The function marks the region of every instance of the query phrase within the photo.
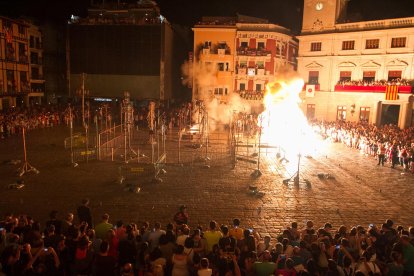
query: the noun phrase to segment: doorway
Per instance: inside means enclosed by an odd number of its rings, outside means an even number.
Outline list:
[[[381,126],[388,124],[398,125],[400,109],[400,105],[383,104],[382,106],[381,121]]]

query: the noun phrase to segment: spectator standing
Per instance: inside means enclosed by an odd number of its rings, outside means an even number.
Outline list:
[[[187,208],[185,205],[181,205],[179,210],[174,216],[174,218],[173,218],[176,225],[178,227],[184,224],[188,224],[188,219],[189,217],[187,212]]]
[[[205,231],[204,236],[204,237],[206,241],[206,249],[207,253],[211,252],[213,248],[214,245],[219,243],[220,238],[222,237],[222,233],[216,229],[217,227],[217,225],[215,221],[210,221],[209,228],[209,230]]]
[[[82,205],[80,205],[77,209],[77,213],[79,221],[79,223],[86,222],[88,225],[88,227],[93,227],[91,211],[89,206],[90,200],[86,198],[82,200]]]
[[[105,213],[102,217],[102,219],[100,223],[96,225],[95,230],[95,232],[96,238],[101,239],[105,239],[107,235],[107,232],[113,228],[113,226],[110,222],[109,224],[109,215]]]
[[[157,248],[159,244],[159,239],[161,235],[166,234],[165,230],[162,230],[161,228],[161,224],[158,222],[156,222],[152,231],[149,235],[148,239],[151,253],[155,248]]]
[[[116,260],[113,256],[109,256],[108,254],[109,248],[109,244],[107,241],[103,241],[100,246],[100,248],[99,252],[95,257],[93,265],[93,276],[115,276],[116,274]]]
[[[240,220],[236,218],[234,219],[233,220],[233,226],[230,230],[229,228],[229,235],[234,237],[236,240],[240,240],[243,239],[243,235],[244,229],[240,227]]]

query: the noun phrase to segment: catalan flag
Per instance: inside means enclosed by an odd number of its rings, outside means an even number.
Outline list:
[[[397,100],[398,98],[398,86],[396,85],[389,85],[387,86],[386,87],[385,100]]]

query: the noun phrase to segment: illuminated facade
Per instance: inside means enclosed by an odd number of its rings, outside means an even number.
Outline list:
[[[298,44],[286,28],[270,23],[267,20],[239,15],[236,17],[205,17],[193,28],[194,34],[194,57],[193,66],[195,71],[201,66],[213,68],[214,77],[210,83],[198,84],[196,73],[193,80],[193,99],[216,98],[222,102],[227,102],[232,93],[237,93],[243,98],[250,101],[261,101],[265,90],[266,84],[275,80],[279,72],[288,68],[296,70],[296,59]]]
[[[30,104],[36,103],[40,104],[45,92],[45,81],[43,69],[44,60],[43,55],[43,42],[42,33],[39,28],[39,27],[33,24],[29,24],[28,32],[29,46],[29,60],[30,68],[29,72],[30,80],[30,87],[29,98]]]
[[[402,128],[414,125],[413,118],[413,101],[412,90],[414,75],[414,18],[403,18],[350,23],[346,21],[346,0],[329,1],[325,0],[304,0],[303,24],[299,42],[298,71],[307,84],[301,96],[304,100],[302,107],[308,118],[330,121],[340,120],[355,121],[365,121],[379,125],[393,123]]]
[[[4,17],[0,17],[1,28],[0,31],[0,109],[6,109],[15,106],[22,106],[27,99],[30,91],[29,76],[28,40],[28,25],[21,21],[14,20]]]

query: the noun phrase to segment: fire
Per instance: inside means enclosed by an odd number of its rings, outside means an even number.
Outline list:
[[[264,98],[264,102],[265,110],[259,116],[258,123],[262,130],[261,135],[261,143],[264,143],[280,147],[281,151],[280,154],[290,161],[294,161],[298,159],[298,155],[305,156],[314,154],[316,149],[320,148],[321,144],[316,134],[308,123],[307,120],[299,106],[301,100],[299,96],[304,84],[303,79],[295,79],[290,81],[279,81],[275,83],[271,83],[267,85],[267,91]]]

